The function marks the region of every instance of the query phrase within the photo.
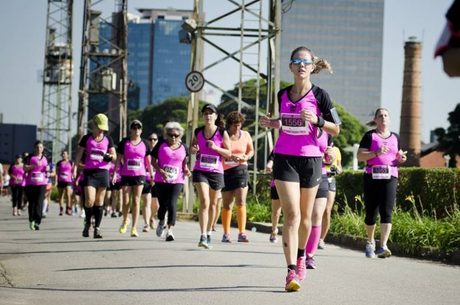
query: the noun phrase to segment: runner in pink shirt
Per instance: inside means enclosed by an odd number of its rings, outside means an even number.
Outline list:
[[[12,198],[13,216],[20,216],[22,207],[22,200],[23,192],[25,184],[25,173],[24,166],[22,158],[22,155],[17,155],[14,164],[11,165],[9,169],[10,181],[10,186],[12,194]]]
[[[205,126],[195,129],[191,143],[190,152],[196,155],[196,160],[194,166],[192,179],[197,191],[200,202],[199,215],[199,221],[201,234],[198,246],[206,249],[210,249],[212,226],[216,209],[217,201],[221,190],[224,186],[223,169],[223,165],[222,158],[231,158],[230,141],[229,136],[223,125],[223,121],[217,112],[217,108],[211,104],[206,104],[201,111],[205,122]]]
[[[385,258],[391,256],[391,252],[388,247],[387,243],[392,227],[392,212],[396,199],[396,195],[398,179],[398,170],[397,166],[407,160],[406,153],[400,149],[399,140],[399,135],[389,130],[390,120],[388,109],[382,108],[378,108],[375,113],[373,121],[369,122],[369,125],[377,127],[367,132],[362,138],[358,152],[358,160],[366,162],[363,184],[365,211],[366,212],[365,221],[367,236],[367,240],[365,252],[366,257],[373,259],[376,255],[381,258]],[[374,238],[376,217],[379,212],[380,216],[380,225],[381,231],[380,246],[376,251]]]
[[[41,223],[44,197],[45,197],[46,186],[48,182],[47,173],[49,169],[48,160],[43,154],[44,148],[42,141],[36,141],[34,145],[34,153],[28,156],[25,162],[24,168],[26,173],[25,185],[26,185],[25,189],[29,204],[28,213],[29,211],[29,226],[31,230],[38,230]]]
[[[285,283],[285,290],[289,292],[300,290],[300,281],[305,278],[305,248],[311,228],[311,217],[314,201],[321,178],[321,164],[322,154],[318,146],[317,137],[317,129],[321,128],[326,132],[336,136],[339,132],[340,120],[326,91],[312,84],[309,76],[325,68],[330,70],[330,66],[325,60],[315,57],[312,51],[305,47],[297,47],[291,54],[289,67],[294,77],[294,85],[281,90],[278,94],[279,111],[280,117],[275,119],[265,116],[260,119],[260,123],[263,128],[276,128],[280,129],[279,135],[274,148],[275,157],[273,170],[276,188],[279,195],[285,219],[283,227],[283,248],[288,270]]]
[[[177,122],[169,122],[165,125],[163,134],[164,140],[155,147],[152,153],[153,157],[152,163],[156,170],[154,179],[159,201],[158,218],[158,225],[156,231],[157,237],[162,237],[164,229],[167,229],[165,240],[174,242],[175,238],[172,230],[176,223],[177,201],[184,184],[185,178],[191,175],[187,165],[188,157],[188,149],[181,141],[184,131],[181,125]],[[166,213],[168,214],[167,221],[167,226],[165,226],[165,217]]]
[[[89,231],[92,216],[94,215],[95,221],[94,238],[98,239],[102,238],[100,226],[103,216],[103,207],[106,190],[109,185],[109,163],[116,159],[116,154],[112,138],[104,133],[109,129],[107,116],[101,113],[95,116],[92,121],[92,132],[86,135],[80,140],[73,171],[73,177],[77,177],[77,167],[81,162],[83,154],[85,153],[84,172],[85,221],[82,236],[89,237]]]
[[[63,150],[61,155],[62,159],[56,163],[56,169],[57,183],[60,211],[59,215],[62,216],[64,208],[64,202],[65,198],[67,199],[66,212],[67,215],[72,215],[72,197],[73,189],[72,191],[73,179],[72,174],[73,162],[69,158],[68,152],[65,150]]]
[[[133,120],[130,125],[130,136],[125,138],[119,143],[117,151],[118,157],[115,168],[115,172],[121,166],[121,181],[123,197],[123,207],[122,205],[123,218],[122,223],[119,229],[120,234],[126,233],[128,222],[128,214],[130,206],[130,197],[132,196],[133,200],[132,215],[131,237],[138,237],[137,226],[140,208],[140,201],[147,171],[153,176],[153,171],[151,165],[150,149],[147,143],[141,138],[142,130],[142,123],[138,120]]]

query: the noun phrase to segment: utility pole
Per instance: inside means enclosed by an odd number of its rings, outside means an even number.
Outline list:
[[[100,112],[106,113],[109,119],[109,131],[119,139],[127,135],[127,90],[128,86],[127,75],[127,0],[115,0],[115,11],[108,17],[103,17],[103,12],[99,7],[105,2],[114,0],[99,1],[85,0],[84,5],[84,12],[80,74],[78,117],[78,135],[79,139],[86,133],[88,116],[92,116]]]
[[[41,121],[39,129],[40,135],[40,140],[42,140],[47,150],[51,152],[52,163],[58,162],[62,149],[67,149],[71,154],[71,122],[72,116],[71,109],[72,105],[71,94],[73,69],[72,46],[72,26],[73,0],[48,0],[46,30],[45,55],[44,60],[43,79],[42,100]]]

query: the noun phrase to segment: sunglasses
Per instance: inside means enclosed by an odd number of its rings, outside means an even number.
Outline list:
[[[312,61],[307,59],[298,58],[294,58],[290,60],[291,63],[296,65],[300,65],[302,62],[305,66],[306,65],[312,64]]]
[[[177,134],[168,134],[169,137],[173,138],[177,138],[180,136]]]
[[[143,128],[139,125],[135,125],[130,128],[132,129],[141,129]]]
[[[156,141],[159,139],[157,138],[149,138],[150,141]]]

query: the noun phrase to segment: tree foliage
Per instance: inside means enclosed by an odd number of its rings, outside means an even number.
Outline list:
[[[456,105],[454,110],[448,114],[448,120],[450,125],[446,130],[442,128],[436,128],[435,133],[438,138],[439,144],[439,148],[445,152],[450,155],[449,167],[456,167],[456,156],[460,154],[460,103]]]

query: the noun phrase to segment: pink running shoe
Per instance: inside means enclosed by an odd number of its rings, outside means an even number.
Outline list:
[[[306,276],[306,271],[305,256],[304,256],[297,258],[297,276],[300,281],[304,280]]]
[[[295,270],[289,270],[287,275],[286,278],[285,290],[288,292],[294,292],[298,291],[301,287],[299,283],[300,282],[298,278]]]
[[[306,262],[306,268],[309,269],[316,269],[316,263],[314,257],[308,257],[307,255]]]

